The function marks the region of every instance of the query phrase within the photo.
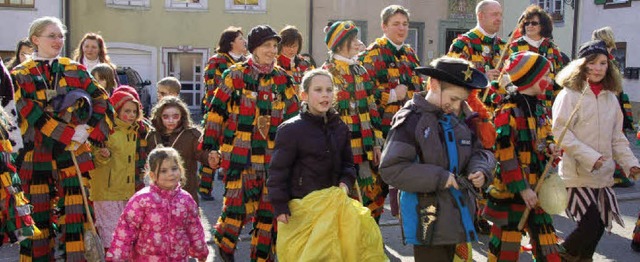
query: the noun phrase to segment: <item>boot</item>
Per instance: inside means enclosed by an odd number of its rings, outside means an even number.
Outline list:
[[[227,262],[233,262],[235,261],[233,252],[230,254],[223,251],[221,247],[219,247],[218,250],[219,255],[222,261]]]

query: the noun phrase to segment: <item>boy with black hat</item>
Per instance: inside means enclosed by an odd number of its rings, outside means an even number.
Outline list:
[[[416,93],[393,118],[392,126],[384,147],[380,168],[382,179],[391,186],[397,187],[400,191],[400,208],[402,227],[405,243],[414,244],[415,261],[452,261],[454,256],[469,257],[471,252],[470,245],[466,245],[466,250],[458,254],[457,244],[468,243],[477,239],[472,219],[475,212],[475,205],[471,196],[477,193],[478,188],[483,188],[491,183],[496,160],[490,151],[482,149],[482,146],[464,121],[458,118],[461,112],[468,110],[465,101],[472,89],[481,89],[487,87],[487,78],[467,61],[457,58],[442,57],[433,61],[430,66],[416,68],[417,72],[430,76],[428,83],[428,92]]]
[[[279,125],[286,120],[298,114],[298,101],[295,88],[291,79],[283,69],[276,65],[277,47],[281,37],[270,27],[263,24],[252,29],[248,35],[248,48],[252,55],[247,61],[233,65],[223,73],[221,83],[214,93],[207,117],[204,121],[205,129],[201,146],[203,150],[219,150],[217,155],[221,160],[220,165],[224,177],[225,189],[222,213],[214,230],[214,240],[218,244],[221,258],[225,261],[233,261],[233,256],[240,232],[248,217],[254,216],[254,224],[252,234],[251,257],[252,261],[274,261],[274,242],[275,238],[273,206],[266,198],[267,189],[265,185],[268,176],[267,172],[275,142],[275,133]]]

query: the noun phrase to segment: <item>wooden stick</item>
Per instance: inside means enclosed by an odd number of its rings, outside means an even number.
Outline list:
[[[578,110],[580,106],[584,96],[589,87],[588,83],[583,89],[580,97],[576,104],[565,125],[557,141],[557,148],[560,149],[563,140],[566,133],[571,122]],[[537,195],[541,187],[544,182],[551,167],[553,163],[553,159],[550,159],[547,163],[543,172],[540,178],[537,182],[535,189],[536,196]],[[518,224],[518,230],[522,230],[527,220],[531,210],[528,206],[524,212]]]
[[[505,48],[501,50],[501,54],[498,62],[495,68],[496,69],[500,69],[505,59],[506,54],[508,54],[509,46],[511,42],[512,42],[515,35],[516,30],[518,30],[521,26],[521,22],[523,21],[522,16],[520,17],[516,26],[512,32],[507,42],[506,43]],[[489,91],[490,88],[485,88],[484,93],[481,101],[484,103],[485,102],[488,95]],[[504,68],[500,71],[500,75],[498,79],[499,80],[504,73],[505,72]]]
[[[363,199],[361,193],[361,191],[359,185],[357,178],[358,180],[357,176],[355,180],[355,185],[358,199],[361,204],[363,204]]]

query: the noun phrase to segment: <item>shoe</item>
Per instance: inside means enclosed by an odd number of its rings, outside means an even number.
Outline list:
[[[477,233],[485,235],[489,235],[490,233],[491,226],[487,220],[483,219],[478,219],[475,224],[475,228]]]
[[[222,261],[227,262],[233,262],[235,261],[234,256],[234,254],[230,254],[223,251],[222,248],[219,247],[218,250],[218,254],[220,257]]]
[[[623,182],[617,183],[614,184],[613,187],[627,188],[632,187],[635,185],[635,182],[628,179],[625,179]]]
[[[211,195],[207,194],[206,194],[202,192],[199,192],[200,198],[204,201],[212,201],[216,199]]]

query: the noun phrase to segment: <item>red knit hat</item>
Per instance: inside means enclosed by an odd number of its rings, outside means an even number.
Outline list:
[[[140,102],[139,97],[136,91],[132,87],[128,86],[121,86],[116,88],[113,93],[109,99],[114,108],[116,113],[119,111],[126,102],[131,101],[136,102],[140,106]]]

